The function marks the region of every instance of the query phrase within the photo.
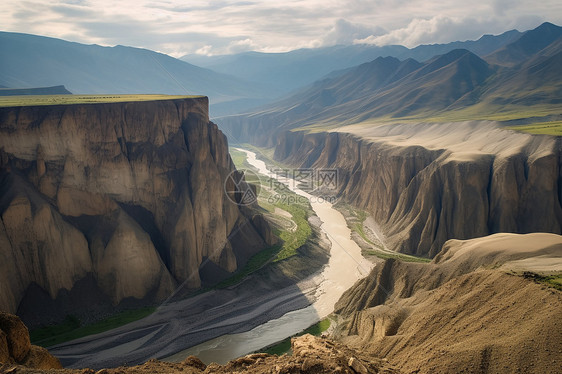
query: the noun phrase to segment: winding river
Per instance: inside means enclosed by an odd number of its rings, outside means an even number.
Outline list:
[[[224,335],[185,350],[167,358],[166,361],[181,361],[191,355],[196,355],[203,361],[207,363],[214,362],[221,364],[282,340],[299,332],[324,318],[333,312],[335,304],[342,294],[358,280],[366,276],[372,267],[371,263],[362,256],[360,247],[351,238],[351,233],[342,214],[333,208],[331,204],[295,187],[291,180],[277,177],[277,181],[284,184],[295,193],[306,198],[310,201],[313,210],[322,222],[321,228],[331,242],[330,257],[328,263],[319,275],[314,278],[318,280],[318,286],[316,290],[315,300],[309,307],[289,312],[279,318],[271,320],[246,332]],[[243,149],[238,149],[246,153],[248,162],[264,175],[272,176],[264,162],[256,158],[256,153]]]

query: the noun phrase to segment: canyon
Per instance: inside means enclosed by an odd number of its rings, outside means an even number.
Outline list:
[[[301,81],[300,75],[317,59],[346,49],[351,55],[325,62],[327,67],[344,57],[354,61],[365,54],[395,51],[403,61],[392,55],[334,72],[289,96],[247,113],[209,119],[209,100],[203,96],[146,98],[147,101],[65,94],[65,100],[89,101],[62,105],[45,95],[41,104],[0,107],[0,372],[42,372],[53,367],[53,373],[224,372],[290,373],[558,373],[562,359],[562,28],[547,22],[525,33],[511,32],[474,41],[408,49],[392,46],[324,49],[312,60],[308,50],[299,66],[291,53],[201,59],[236,72],[256,57],[267,60],[251,76],[287,70],[298,73],[286,78],[286,86],[268,88],[281,93]],[[211,94],[225,99],[229,107],[225,112],[242,111],[251,101],[258,105],[260,85],[240,87],[236,80],[148,51],[116,47],[103,50],[108,56],[152,56],[151,60],[139,59],[140,68],[154,74],[147,82],[160,81],[154,65],[177,67],[185,80],[207,79]],[[148,306],[154,311],[147,318],[50,347],[51,353],[31,345],[23,321],[31,328],[60,323],[69,315],[87,324],[120,311]],[[330,191],[337,204],[325,201],[326,187],[303,191],[306,182],[295,183],[289,192],[305,198],[302,210],[276,203],[273,185],[283,182],[278,175],[271,179],[271,167],[297,171],[329,170],[335,176]],[[256,353],[327,317],[332,325],[322,338],[308,335],[291,338],[292,355]],[[82,58],[100,49],[56,40],[43,40],[62,49],[80,51]],[[31,54],[25,48],[2,80],[25,75],[16,62]],[[40,42],[41,38],[1,33],[2,39]],[[298,244],[289,255],[277,257],[292,238]],[[273,199],[247,202],[248,191],[252,197],[261,191]],[[113,71],[92,81],[111,85]],[[215,80],[227,87],[217,96]]]
[[[562,144],[559,138],[549,136],[524,134],[505,129],[498,123],[491,121],[468,121],[456,123],[428,123],[381,125],[352,125],[324,131],[297,130],[281,132],[276,135],[274,159],[297,168],[333,168],[338,170],[338,197],[370,213],[381,227],[388,248],[400,252],[433,258],[448,239],[468,239],[500,232],[525,233],[541,231],[560,234],[562,229]]]
[[[20,315],[29,326],[58,322],[70,313],[88,321],[126,307],[136,307],[164,300],[174,293],[197,289],[205,282],[203,274],[211,274],[209,282],[215,282],[238,270],[253,254],[274,243],[275,239],[262,217],[249,207],[236,205],[236,196],[225,196],[223,184],[228,174],[235,170],[229,155],[226,138],[209,119],[207,97],[191,97],[182,99],[141,102],[76,104],[0,108],[0,256],[0,309]]]

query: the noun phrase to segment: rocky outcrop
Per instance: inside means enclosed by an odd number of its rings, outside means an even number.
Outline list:
[[[200,286],[199,267],[208,260],[214,263],[227,274],[242,266],[248,258],[273,240],[268,227],[260,223],[251,209],[242,210],[225,193],[224,182],[234,167],[229,155],[226,138],[208,118],[208,102],[206,98],[140,102],[0,108],[0,298],[0,309],[20,313],[33,324],[33,301],[43,291],[42,300],[64,300],[75,309],[77,298],[91,315],[91,304],[115,305],[136,300],[154,301],[166,298],[179,284],[192,289]],[[54,314],[63,317],[70,310],[54,302]],[[42,315],[49,315],[47,306],[43,306]],[[85,291],[91,295],[90,300],[81,296]],[[21,311],[22,298],[28,306]]]
[[[562,269],[562,237],[558,235],[538,233],[526,235],[500,234],[465,241],[449,240],[432,263],[424,264],[388,260],[377,265],[368,276],[345,293],[335,306],[340,322],[336,335],[340,341],[367,354],[384,357],[403,372],[434,373],[492,373],[522,372],[529,373],[555,373],[559,371],[559,362],[562,349],[562,326],[560,322],[560,311],[562,307],[562,295],[558,290],[519,275],[529,270],[542,274],[560,273]]]
[[[37,346],[31,345],[28,329],[17,316],[2,312],[0,312],[0,365],[22,365],[25,367],[39,369],[61,369],[62,367],[58,359],[51,355],[46,349]]]
[[[338,192],[339,197],[369,212],[381,226],[389,248],[402,252],[431,257],[435,256],[448,239],[468,239],[499,232],[525,233],[534,232],[562,233],[562,144],[559,138],[516,133],[502,129],[492,122],[467,122],[463,123],[343,127],[336,132],[318,132],[290,131],[278,136],[274,159],[294,166],[309,168],[338,168]]]

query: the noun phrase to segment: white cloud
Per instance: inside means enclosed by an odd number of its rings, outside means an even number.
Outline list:
[[[247,39],[237,40],[232,42],[228,45],[227,49],[227,53],[232,54],[237,53],[254,50],[258,47],[251,38],[245,38]]]
[[[409,47],[413,47],[420,44],[441,43],[458,40],[477,39],[485,32],[495,32],[508,31],[502,28],[498,29],[497,22],[485,19],[481,20],[470,18],[453,18],[442,15],[438,15],[429,19],[414,19],[405,27],[393,30],[383,35],[375,36],[371,36],[361,39],[357,39],[353,42],[360,43],[380,45],[399,44]]]
[[[73,41],[106,45],[121,44],[147,48],[179,56],[190,53],[219,54],[250,50],[276,52],[305,47],[314,47],[337,44],[348,44],[359,41],[378,44],[400,43],[412,46],[422,43],[432,43],[477,38],[485,33],[499,33],[512,28],[523,30],[535,27],[544,19],[557,24],[562,24],[562,3],[558,0],[492,0],[357,0],[191,0],[187,2],[180,0],[65,0],[46,1],[42,0],[1,0],[0,5],[0,24],[5,31],[24,32],[61,38]]]
[[[319,45],[325,46],[343,44],[352,44],[355,40],[378,36],[384,34],[386,31],[382,27],[353,23],[343,19],[338,19],[333,27],[331,27],[330,31],[324,35],[320,41]]]

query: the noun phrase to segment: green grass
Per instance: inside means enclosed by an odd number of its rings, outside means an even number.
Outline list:
[[[293,221],[297,224],[297,228],[295,232],[284,230],[279,235],[283,242],[282,248],[277,255],[274,262],[281,261],[297,254],[297,249],[304,245],[308,239],[312,234],[312,230],[308,222],[308,210],[298,205],[284,204],[278,204],[276,205],[292,214]]]
[[[69,316],[60,324],[43,327],[30,331],[31,343],[44,347],[48,347],[68,341],[95,334],[110,330],[127,324],[143,318],[153,313],[157,309],[154,307],[146,307],[140,309],[124,311],[101,321],[88,325],[82,326],[80,321],[75,317]]]
[[[111,103],[120,102],[131,102],[146,101],[167,100],[204,97],[203,96],[167,95],[23,95],[21,96],[4,96],[0,97],[0,107],[27,106],[63,105],[76,104]]]
[[[558,136],[562,136],[562,121],[555,121],[551,122],[545,122],[537,123],[529,125],[513,126],[507,127],[505,128],[512,130],[517,131],[534,134],[540,134]]]
[[[298,248],[305,244],[312,234],[312,230],[308,222],[308,217],[313,213],[309,203],[287,188],[275,184],[273,179],[267,176],[260,175],[259,185],[272,188],[259,188],[258,205],[274,215],[276,207],[284,210],[290,213],[297,227],[294,232],[287,230],[279,230],[278,235],[283,243],[276,254],[272,262],[278,262],[296,255]],[[246,154],[231,147],[230,153],[234,163],[238,169],[255,169],[247,163]],[[252,147],[254,152],[264,153],[264,150]],[[252,183],[258,183],[258,181],[248,180]]]
[[[276,245],[261,251],[255,255],[251,257],[243,268],[232,276],[226,279],[215,286],[217,289],[226,288],[235,285],[239,283],[249,275],[261,268],[274,258],[279,252],[282,246]]]
[[[245,153],[231,147],[229,150],[233,162],[237,169],[248,168],[249,166],[246,162],[247,157]]]
[[[471,106],[458,109],[435,111],[430,109],[426,111],[416,113],[409,116],[396,117],[389,115],[371,118],[364,120],[361,117],[353,118],[343,121],[338,119],[328,120],[318,123],[292,129],[291,131],[297,131],[320,132],[332,129],[344,127],[348,125],[360,127],[371,127],[383,125],[408,123],[412,124],[421,123],[440,123],[457,122],[477,120],[485,120],[503,122],[515,120],[527,120],[531,127],[536,126],[530,123],[536,122],[542,118],[546,118],[553,115],[561,115],[560,106],[556,105],[543,104],[527,105],[501,105],[486,103],[479,103]],[[540,132],[528,131],[534,133],[544,134],[546,132]],[[549,135],[558,135],[550,133],[546,130]],[[547,126],[551,123],[545,122]]]
[[[259,206],[271,213],[275,213],[275,206],[288,211],[292,216],[293,220],[297,226],[295,232],[276,229],[276,235],[282,240],[282,244],[273,246],[263,250],[251,257],[243,268],[230,277],[219,283],[215,288],[225,288],[235,285],[239,283],[248,276],[266,265],[270,262],[278,262],[297,254],[297,249],[306,243],[313,231],[308,223],[308,218],[310,207],[299,203],[285,205],[281,202],[271,202],[270,198],[272,193],[263,188],[259,188],[258,202]],[[237,169],[253,169],[247,162],[247,158],[245,153],[232,148],[230,150],[231,157]],[[253,180],[253,175],[249,174],[248,182],[251,183],[265,185],[271,185],[270,177],[259,175],[260,180]],[[288,193],[284,188],[283,193]]]
[[[553,275],[547,275],[549,276],[542,275],[532,272],[527,271],[523,273],[523,277],[535,280],[536,282],[544,284],[548,286],[556,289],[562,292],[562,273]]]
[[[375,256],[382,259],[397,259],[405,262],[428,263],[432,261],[431,259],[427,258],[404,254],[396,252],[397,253],[392,253],[376,250],[367,250],[362,252],[365,255]]]
[[[301,336],[307,334],[311,334],[315,336],[319,336],[330,327],[331,321],[327,318],[313,325],[299,333],[294,336]],[[291,346],[291,336],[274,345],[264,350],[264,352],[273,355],[281,355],[290,352]]]

